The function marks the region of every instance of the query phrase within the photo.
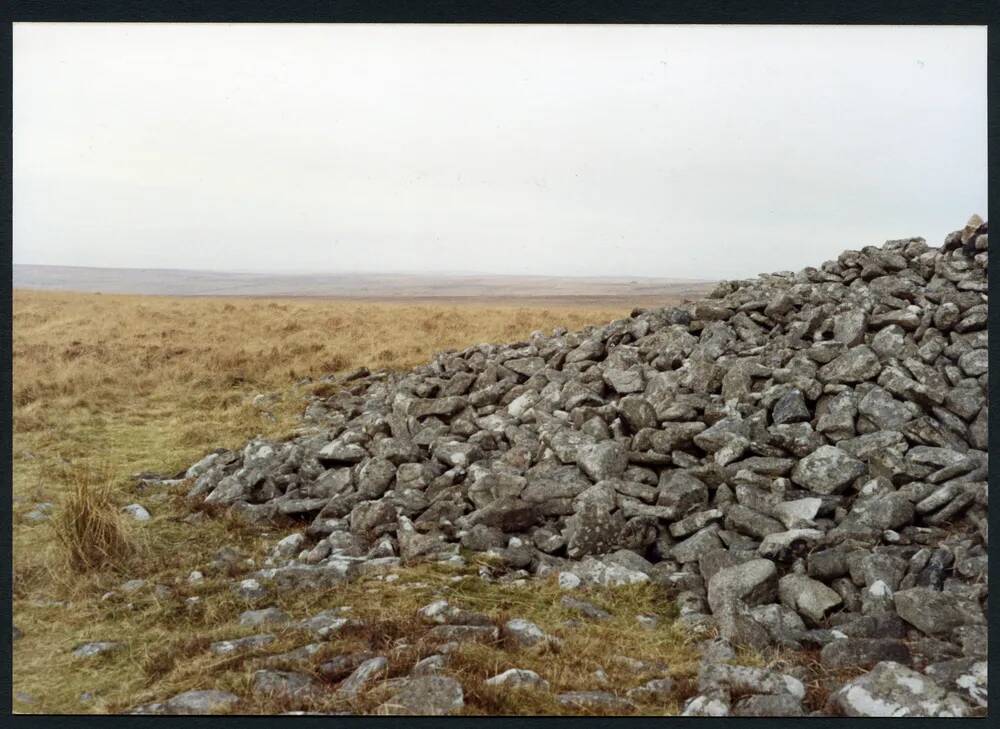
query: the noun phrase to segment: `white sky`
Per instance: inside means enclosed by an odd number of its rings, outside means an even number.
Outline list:
[[[818,265],[845,249],[920,234],[935,246],[973,212],[987,215],[986,30],[978,27],[21,24],[14,27],[14,263],[262,271],[442,271],[723,278]]]

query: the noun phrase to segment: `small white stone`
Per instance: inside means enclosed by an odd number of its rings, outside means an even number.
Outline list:
[[[561,590],[572,590],[578,588],[581,583],[581,579],[576,575],[570,572],[560,572],[558,578],[558,584]]]
[[[644,615],[637,615],[636,618],[641,627],[650,630],[655,629],[657,626],[659,621],[656,616]]]
[[[126,506],[122,508],[122,512],[127,514],[137,521],[144,522],[150,520],[151,516],[148,510],[140,504],[135,503]]]
[[[525,688],[543,690],[548,690],[549,686],[548,682],[539,676],[536,672],[525,669],[512,668],[505,671],[486,680],[485,684],[491,686],[502,686],[512,689],[523,689]]]

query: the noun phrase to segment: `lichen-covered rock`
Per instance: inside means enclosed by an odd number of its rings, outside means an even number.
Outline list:
[[[535,624],[524,619],[516,618],[506,622],[501,631],[503,637],[511,646],[520,648],[537,646],[552,642],[552,638]]]
[[[853,480],[866,472],[865,464],[836,446],[826,445],[817,449],[797,463],[791,475],[793,481],[809,491],[821,494],[835,494],[846,488]]]
[[[782,603],[815,623],[821,622],[829,611],[841,604],[843,600],[837,592],[824,584],[805,575],[797,574],[787,574],[778,581],[778,594]]]
[[[254,672],[252,686],[254,693],[283,699],[300,700],[308,698],[320,692],[320,684],[311,675],[295,672],[264,669]]]
[[[291,618],[283,611],[275,607],[263,608],[265,609],[245,611],[239,616],[239,625],[246,627],[254,627],[270,623],[284,623],[290,621]]]
[[[430,675],[408,678],[400,691],[377,709],[377,713],[428,716],[440,716],[458,713],[464,706],[464,695],[461,684],[455,679],[444,675]]]
[[[362,661],[340,685],[337,690],[338,696],[349,699],[355,698],[358,694],[372,683],[385,674],[388,668],[388,660],[381,655]]]
[[[754,694],[740,699],[732,706],[731,715],[741,717],[796,717],[805,715],[801,700],[790,694]]]
[[[732,691],[743,693],[766,694],[787,694],[799,700],[805,697],[805,688],[800,680],[792,676],[753,667],[732,665],[724,663],[710,663],[702,666],[698,681],[699,689],[704,692],[722,687]]]
[[[963,717],[969,715],[971,706],[957,694],[947,691],[929,678],[895,662],[881,662],[868,673],[850,681],[830,696],[829,707],[834,713],[854,717]]]
[[[160,710],[152,713],[159,713],[173,715],[203,715],[227,713],[238,707],[241,702],[240,697],[229,692],[214,690],[192,690],[175,695],[163,703]]]
[[[986,623],[982,609],[976,601],[956,592],[944,592],[922,587],[917,587],[896,592],[893,596],[896,610],[901,618],[926,634],[932,636],[948,636],[956,628],[968,625],[981,625]]]
[[[846,638],[833,640],[822,648],[820,659],[822,666],[833,669],[866,668],[883,661],[891,661],[905,665],[910,665],[912,660],[909,648],[903,641],[895,639],[869,638]]]

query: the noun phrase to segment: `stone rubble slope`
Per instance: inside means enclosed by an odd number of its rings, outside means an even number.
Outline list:
[[[440,355],[408,373],[355,373],[333,397],[312,399],[305,416],[310,427],[286,443],[254,439],[240,451],[212,453],[189,469],[190,499],[229,510],[250,522],[300,523],[304,528],[279,541],[259,579],[282,585],[331,585],[371,571],[422,560],[461,562],[459,547],[494,556],[484,579],[557,575],[562,586],[654,581],[677,603],[681,621],[717,631],[727,646],[818,650],[824,668],[873,668],[832,693],[824,712],[847,715],[965,715],[986,704],[987,488],[987,224],[975,216],[936,249],[917,237],[846,252],[818,267],[723,283],[706,299],[671,308],[632,311],[631,317],[576,332],[534,333],[526,343],[486,344]],[[731,703],[734,677],[717,665],[706,672],[704,691],[684,709],[687,715],[788,711],[803,698],[776,675],[753,678],[753,698]]]

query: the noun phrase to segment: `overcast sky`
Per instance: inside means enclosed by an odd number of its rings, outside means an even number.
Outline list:
[[[818,265],[845,250],[914,234],[936,246],[974,212],[987,215],[986,29],[967,27],[893,27],[28,24],[14,28],[14,263],[259,271],[444,271],[725,278]]]

